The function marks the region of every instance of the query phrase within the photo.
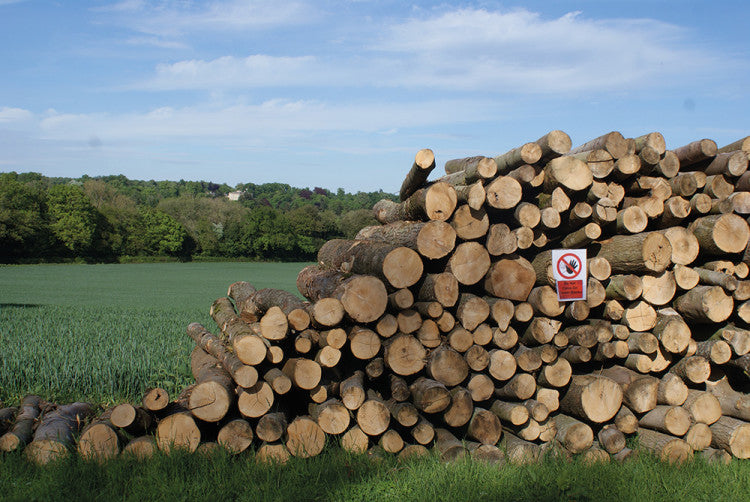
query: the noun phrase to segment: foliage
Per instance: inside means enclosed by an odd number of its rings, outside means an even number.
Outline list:
[[[369,209],[381,198],[396,198],[391,194],[377,192],[349,194],[340,189],[334,193],[321,187],[297,188],[281,183],[241,184],[234,188],[242,193],[239,202],[224,197],[233,189],[227,185],[201,181],[149,181],[131,180],[121,175],[115,176],[71,178],[48,178],[35,173],[0,173],[0,262],[8,263],[63,259],[83,259],[90,262],[132,261],[134,257],[178,256],[185,260],[194,257],[219,257],[282,261],[314,259],[318,249],[328,239],[352,236],[363,226],[376,223]]]
[[[48,192],[48,207],[50,219],[50,227],[54,236],[74,255],[83,256],[88,255],[93,246],[98,229],[97,224],[98,220],[97,213],[90,200],[80,186],[74,185],[57,185],[50,188]]]
[[[0,174],[0,259],[7,261],[20,258],[28,254],[43,256],[49,251],[51,233],[46,216],[46,197],[44,191],[35,183],[23,182],[19,180],[15,173]]]

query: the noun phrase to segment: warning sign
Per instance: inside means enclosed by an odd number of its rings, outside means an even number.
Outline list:
[[[556,287],[559,301],[565,301],[586,300],[586,295],[587,274],[586,259],[586,249],[571,250],[570,249],[552,250],[553,273],[556,283]]]

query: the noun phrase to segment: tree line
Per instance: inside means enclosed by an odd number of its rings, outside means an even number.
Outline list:
[[[46,177],[38,173],[11,173],[0,173],[0,263],[82,260],[92,262],[136,261],[165,257],[183,259],[237,258],[254,260],[301,261],[314,259],[319,247],[330,238],[352,238],[361,227],[375,223],[370,209],[381,198],[395,199],[395,195],[380,191],[349,193],[340,188],[335,192],[322,188],[298,188],[279,183],[227,185],[201,181],[153,181],[131,180],[122,175],[114,176],[67,178]],[[239,200],[229,200],[229,192],[240,192]]]

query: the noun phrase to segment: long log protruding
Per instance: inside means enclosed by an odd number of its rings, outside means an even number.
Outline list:
[[[425,184],[430,173],[435,167],[435,157],[433,151],[429,149],[422,149],[417,152],[413,165],[407,174],[402,184],[399,195],[401,202],[405,200]]]

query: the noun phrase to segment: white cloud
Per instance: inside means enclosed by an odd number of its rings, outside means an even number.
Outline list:
[[[19,108],[3,107],[0,110],[0,124],[6,124],[13,123],[15,124],[23,122],[27,122],[33,119],[33,113],[27,110]]]
[[[160,37],[173,37],[196,31],[243,30],[257,28],[265,28],[306,23],[315,15],[313,9],[303,3],[294,1],[284,2],[269,0],[240,0],[201,2],[188,2],[176,0],[162,0],[154,2],[146,2],[138,0],[126,0],[121,2],[94,9],[99,12],[115,14],[112,21],[119,24],[123,24],[136,31]]]
[[[691,45],[687,34],[677,26],[649,19],[590,20],[577,13],[570,13],[556,19],[544,19],[540,14],[521,9],[505,12],[476,9],[459,9],[429,18],[414,19],[391,26],[371,48],[389,54],[412,71],[397,74],[390,80],[390,84],[416,86],[425,81],[439,88],[525,92],[605,91],[649,87],[694,74],[694,67],[704,70],[717,66],[710,53]]]
[[[325,84],[327,79],[321,78],[319,64],[314,56],[289,57],[274,57],[260,54],[241,58],[226,56],[209,61],[199,60],[186,60],[171,64],[161,64],[156,67],[156,76],[143,86],[148,88],[159,89],[200,89],[233,88],[265,86],[308,85],[316,83]]]
[[[282,56],[256,54],[245,57],[225,56],[209,60],[187,60],[157,66],[152,77],[136,86],[151,89],[195,89],[214,90],[253,87],[384,87],[515,94],[630,91],[681,84],[689,78],[693,84],[703,78],[710,79],[720,60],[706,50],[691,46],[686,32],[673,25],[648,19],[590,20],[575,12],[555,19],[544,19],[539,14],[522,9],[506,12],[471,9],[461,9],[384,26],[376,38],[352,40],[343,56],[335,53]],[[696,66],[704,77],[695,74]]]

